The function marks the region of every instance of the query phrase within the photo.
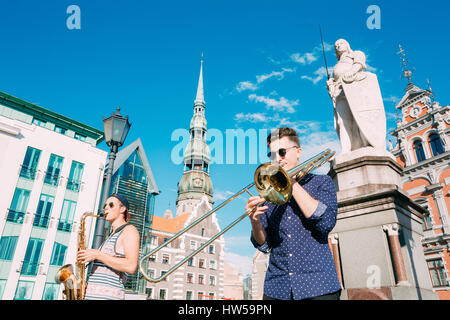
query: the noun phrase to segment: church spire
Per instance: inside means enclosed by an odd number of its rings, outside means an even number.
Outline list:
[[[197,92],[195,102],[195,104],[201,104],[205,105],[204,97],[203,82],[203,52],[202,54],[201,65],[199,78]]]
[[[190,139],[186,147],[183,160],[184,164],[184,170],[182,178],[178,184],[177,211],[177,216],[183,213],[192,211],[196,203],[198,203],[202,197],[206,195],[210,203],[213,204],[213,186],[209,174],[210,152],[209,148],[206,142],[207,126],[207,121],[205,115],[205,106],[203,84],[203,58],[201,62],[200,72],[196,97],[194,104],[193,116],[190,122]]]

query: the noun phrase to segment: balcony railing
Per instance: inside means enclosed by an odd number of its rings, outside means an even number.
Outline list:
[[[67,185],[67,189],[76,192],[80,192],[82,184],[82,182],[80,181],[69,179],[68,178]]]
[[[52,174],[48,172],[45,173],[44,183],[53,186],[58,186],[59,180],[59,174],[55,175]]]
[[[33,222],[33,226],[44,228],[47,228],[49,223],[49,217],[45,215],[37,214],[36,212],[35,217]]]
[[[17,211],[10,209],[8,209],[8,214],[6,219],[8,222],[19,223],[17,224],[22,224],[24,220],[24,216],[25,214],[26,213]]]
[[[58,225],[57,230],[60,231],[67,232],[71,232],[73,224],[72,222],[59,222]]]
[[[36,176],[37,171],[36,168],[29,167],[27,166],[21,165],[20,173],[20,177],[25,178],[30,180],[34,180]]]
[[[32,276],[36,276],[38,272],[40,264],[41,263],[37,263],[26,261],[24,261],[22,265],[21,271],[21,275]]]

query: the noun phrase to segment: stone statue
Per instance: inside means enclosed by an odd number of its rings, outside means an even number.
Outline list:
[[[352,51],[348,42],[344,39],[340,39],[335,42],[335,52],[338,61],[333,70],[333,77],[327,81],[327,87],[334,106],[334,120],[335,128],[340,140],[342,149],[341,154],[349,153],[362,148],[374,148],[373,152],[380,154],[386,154],[386,119],[383,101],[376,74],[365,72],[366,66],[365,62],[366,58],[364,53],[360,51]]]

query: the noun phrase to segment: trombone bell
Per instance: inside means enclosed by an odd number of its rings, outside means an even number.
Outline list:
[[[292,194],[292,183],[290,178],[284,169],[277,163],[263,163],[256,170],[254,176],[255,187],[261,197],[265,198],[269,202],[278,205],[284,204],[288,202]]]

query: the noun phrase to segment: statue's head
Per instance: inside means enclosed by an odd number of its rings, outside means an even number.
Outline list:
[[[335,53],[338,60],[339,60],[342,53],[346,52],[350,52],[351,50],[349,43],[346,40],[342,39],[338,39],[335,43]]]

